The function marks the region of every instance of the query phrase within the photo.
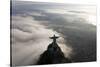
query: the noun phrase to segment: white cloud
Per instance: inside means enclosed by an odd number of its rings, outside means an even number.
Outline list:
[[[44,25],[41,25],[39,21],[34,20],[34,18],[29,16],[23,16],[25,17],[19,16],[12,16],[12,57],[13,65],[24,65],[35,64],[38,59],[40,54],[47,49],[47,46],[53,41],[49,39],[49,37],[54,35],[55,34],[60,36],[62,35],[61,34],[51,29],[47,29]],[[66,57],[69,57],[70,54],[72,49],[67,46],[66,45],[63,38],[61,37],[58,40],[59,45],[64,53]]]

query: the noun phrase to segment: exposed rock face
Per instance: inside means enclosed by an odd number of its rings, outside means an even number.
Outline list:
[[[42,54],[41,55],[39,60],[37,64],[51,64],[64,63],[71,63],[71,59],[70,61],[67,57],[66,59],[63,53],[60,48],[56,42],[57,41],[54,41],[50,44],[49,45],[46,51]]]

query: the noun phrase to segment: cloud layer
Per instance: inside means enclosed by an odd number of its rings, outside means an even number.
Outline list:
[[[53,41],[49,39],[49,37],[54,35],[55,34],[59,36],[60,36],[62,35],[61,34],[51,29],[47,29],[44,25],[39,24],[39,21],[35,21],[34,18],[33,18],[29,16],[24,17],[20,16],[12,16],[12,57],[13,65],[24,65],[35,64],[38,59],[40,54],[47,49],[47,46]],[[72,49],[66,46],[64,42],[64,39],[61,37],[60,37],[58,41],[59,45],[64,53],[65,53],[65,55],[67,58],[70,54]]]

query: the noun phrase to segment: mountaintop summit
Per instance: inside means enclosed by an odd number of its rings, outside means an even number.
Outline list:
[[[54,35],[55,36],[49,38],[54,40],[53,41],[50,45],[49,43],[47,50],[43,52],[40,56],[39,60],[37,64],[52,64],[65,63],[71,63],[71,60],[70,60],[64,56],[64,55],[61,49],[58,45],[56,41],[57,38],[60,38]]]

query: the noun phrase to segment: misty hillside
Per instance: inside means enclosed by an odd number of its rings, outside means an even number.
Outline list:
[[[62,51],[56,42],[52,42],[52,43],[48,45],[47,50],[45,51],[41,54],[39,59],[37,65],[49,64],[53,64],[64,63],[71,63],[72,61],[68,58],[65,57]]]

